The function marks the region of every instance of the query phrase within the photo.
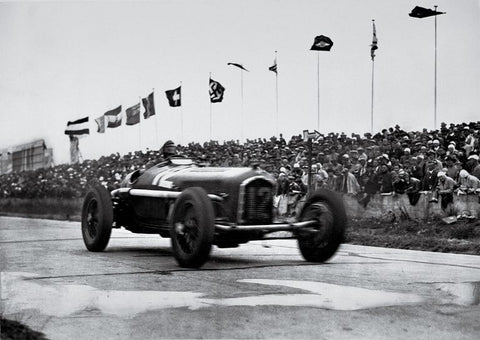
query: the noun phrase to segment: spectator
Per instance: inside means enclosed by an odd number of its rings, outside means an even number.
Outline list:
[[[469,174],[465,169],[462,169],[459,174],[460,180],[460,193],[468,193],[466,194],[475,193],[480,189],[480,179],[474,176]]]

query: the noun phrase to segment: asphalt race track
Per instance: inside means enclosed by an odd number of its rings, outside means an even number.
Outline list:
[[[2,317],[22,322],[34,330],[43,332],[49,339],[149,339],[172,338],[240,338],[383,339],[387,338],[474,339],[480,334],[480,257],[346,245],[326,264],[311,264],[302,260],[294,240],[274,240],[249,243],[234,249],[213,249],[211,260],[200,270],[187,270],[178,267],[171,253],[169,240],[153,235],[138,235],[122,230],[114,230],[107,250],[102,253],[90,253],[84,247],[78,222],[70,222],[0,217],[1,279]]]

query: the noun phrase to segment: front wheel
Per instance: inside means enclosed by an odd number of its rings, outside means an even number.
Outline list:
[[[84,199],[82,210],[82,219],[81,226],[83,239],[86,247],[89,251],[98,252],[103,251],[106,247],[109,241],[111,234],[113,219],[113,208],[111,198],[109,192],[102,186],[95,186],[88,191]]]
[[[208,260],[211,249],[213,243],[215,218],[213,205],[205,190],[199,187],[186,188],[180,195],[175,202],[171,223],[170,234],[173,251],[175,258],[180,266],[190,268],[199,268]]]
[[[298,236],[298,243],[300,251],[305,260],[312,262],[324,262],[334,255],[343,240],[347,221],[344,205],[342,200],[339,195],[333,192],[325,190],[318,190],[308,198],[300,214],[299,219],[301,221],[315,220],[317,223],[313,227],[314,231],[299,231]]]

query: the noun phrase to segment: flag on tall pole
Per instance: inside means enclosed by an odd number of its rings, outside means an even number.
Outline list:
[[[110,128],[115,128],[121,125],[122,119],[121,111],[122,107],[121,105],[116,108],[106,112],[104,115],[107,121],[107,127]]]
[[[245,71],[249,72],[242,64],[234,63],[227,63],[227,65],[230,65],[235,66],[241,69],[240,75],[242,76],[240,77],[241,83],[241,121],[240,125],[241,129],[241,138],[243,141],[243,114],[244,100],[243,81],[243,71]]]
[[[229,65],[235,66],[245,71],[249,72],[242,64],[234,63],[233,63],[230,62],[226,64]]]
[[[178,87],[174,89],[165,91],[168,102],[171,107],[176,107],[181,106],[181,86]]]
[[[214,80],[210,78],[209,81],[209,89],[210,99],[211,103],[214,103],[221,102],[223,99],[225,89],[219,82]]]
[[[269,67],[268,70],[274,72],[276,74],[278,74],[277,65],[277,60],[276,55],[272,66]]]
[[[145,119],[147,119],[152,116],[155,115],[154,98],[154,92],[152,91],[146,98],[142,98],[142,101],[145,111],[143,114]]]
[[[89,133],[89,118],[88,116],[74,121],[69,121],[67,122],[67,126],[64,132],[67,135],[88,135]]]
[[[333,45],[333,42],[329,37],[322,35],[315,37],[314,42],[310,49],[310,50],[319,51],[330,51]],[[319,53],[317,53],[317,130],[320,130],[320,98],[319,77]]]
[[[333,45],[333,42],[329,37],[322,35],[315,37],[314,42],[310,49],[310,50],[323,51],[330,51]]]
[[[375,21],[376,20],[372,19],[373,28],[373,32],[371,48],[371,55],[372,61],[374,60],[375,56],[375,50],[379,49],[378,48],[378,40],[376,34],[376,30]]]
[[[138,103],[126,109],[126,125],[134,125],[139,123],[140,121],[140,103]]]
[[[435,10],[425,8],[418,6],[416,6],[409,14],[410,17],[421,18],[422,18],[439,15],[444,14],[447,12],[440,12],[436,10],[436,6],[435,5]]]
[[[376,30],[375,21],[376,20],[372,19],[373,31],[371,49],[372,70],[371,89],[371,133],[373,134],[374,125],[373,120],[374,122],[374,68],[374,64],[375,52],[378,48],[378,42],[376,34]]]
[[[434,97],[434,129],[438,128],[437,127],[437,16],[447,12],[441,12],[437,11],[437,5],[435,5],[434,10],[425,8],[418,6],[415,7],[409,14],[410,17],[419,18],[424,18],[434,16],[435,18],[434,23],[435,27],[434,32],[435,37],[434,38]]]
[[[276,129],[275,131],[277,136],[279,134],[278,121],[278,78],[277,59],[277,51],[275,51],[275,56],[274,60],[273,65],[269,67],[269,71],[271,71],[275,73],[276,77],[276,114],[275,118],[276,124]]]

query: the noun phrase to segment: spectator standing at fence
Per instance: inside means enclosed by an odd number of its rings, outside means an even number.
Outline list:
[[[441,200],[441,206],[443,210],[446,210],[449,205],[453,203],[453,193],[457,186],[456,181],[451,178],[452,177],[447,176],[445,172],[441,171],[437,173],[438,182],[437,180],[437,185],[434,191],[434,195],[430,202],[438,202],[438,196]]]

